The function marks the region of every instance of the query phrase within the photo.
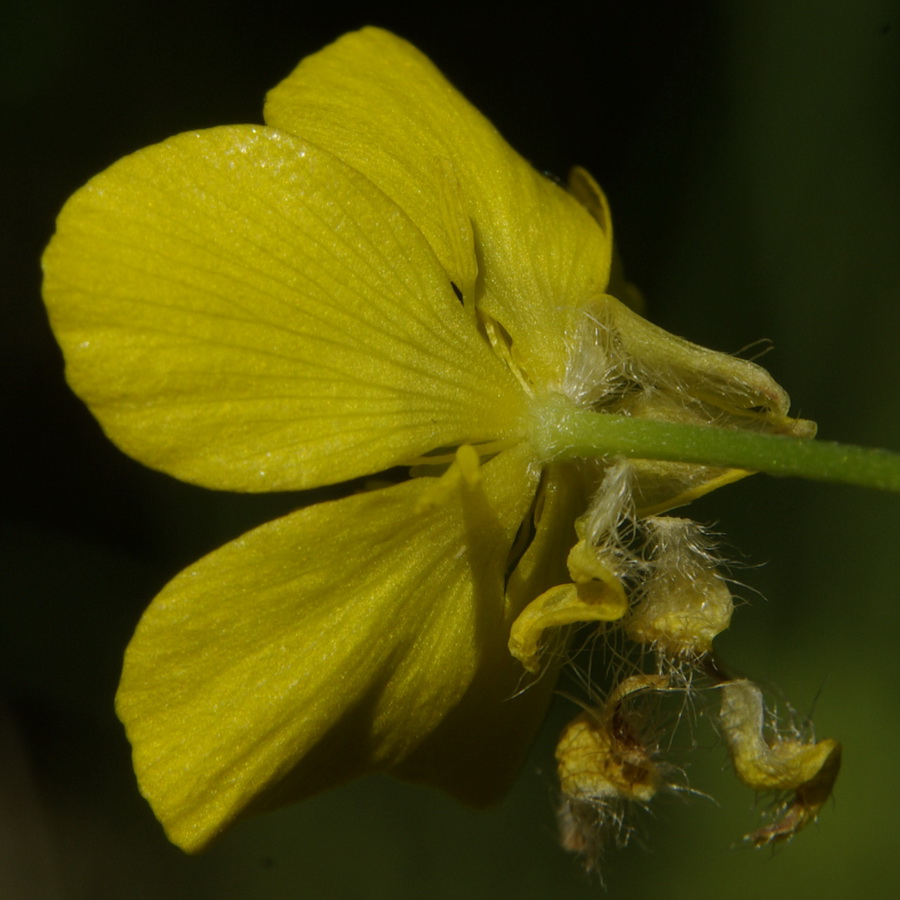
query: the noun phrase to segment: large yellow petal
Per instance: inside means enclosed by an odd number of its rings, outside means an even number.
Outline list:
[[[477,304],[511,334],[516,355],[532,379],[552,388],[558,385],[567,359],[566,333],[571,328],[571,309],[605,290],[609,274],[612,241],[580,203],[559,186],[538,173],[505,143],[494,127],[451,86],[425,56],[400,38],[373,27],[349,34],[306,60],[268,95],[265,111],[267,123],[305,138],[329,150],[371,178],[413,218],[449,271],[454,255],[452,232],[438,200],[442,192],[435,182],[442,172],[438,160],[449,160],[458,177],[465,205],[472,220],[478,260]]]
[[[447,274],[412,221],[370,181],[333,156],[274,129],[236,126],[181,135],[121,160],[78,192],[64,208],[45,258],[45,296],[53,328],[65,352],[69,383],[91,408],[111,438],[138,460],[190,481],[214,487],[243,490],[297,489],[382,470],[438,447],[508,438],[519,431],[525,395],[479,333],[472,317],[457,300]]]
[[[174,579],[148,608],[128,649],[116,706],[134,748],[134,764],[142,790],[174,842],[190,852],[200,849],[237,817],[299,799],[370,771],[390,771],[437,784],[469,801],[491,800],[506,788],[542,715],[552,681],[516,696],[522,670],[506,651],[509,626],[519,609],[504,608],[503,583],[509,550],[535,491],[539,470],[526,449],[509,450],[477,469],[470,456],[443,477],[453,490],[435,490],[438,479],[426,478],[308,508],[255,530],[210,555]]]

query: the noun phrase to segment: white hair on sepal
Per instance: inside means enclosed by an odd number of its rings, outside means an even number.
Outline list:
[[[699,665],[711,651],[714,638],[729,626],[734,608],[734,601],[726,579],[719,571],[721,560],[713,541],[700,524],[688,519],[663,516],[647,518],[643,523],[647,537],[646,578],[636,591],[632,608],[624,627],[629,638],[640,644],[649,645],[656,654],[659,670],[689,681],[689,671]]]
[[[614,404],[631,382],[628,371],[628,359],[621,351],[612,326],[598,316],[596,309],[583,308],[576,311],[576,320],[566,337],[568,358],[561,392],[580,406],[598,409]]]
[[[618,684],[642,669],[635,660],[634,647],[626,644],[626,638],[618,623],[603,623],[603,625],[587,627],[581,630],[578,644],[570,648],[570,656],[564,670],[566,678],[587,700],[583,702],[575,698],[566,689],[560,689],[556,692],[569,698],[582,708],[602,706],[610,685]]]
[[[691,578],[697,576],[699,572],[723,565],[723,560],[718,551],[714,535],[708,528],[697,521],[681,517],[669,516],[655,516],[645,519],[644,526],[648,534],[648,543],[652,551],[652,565],[658,569],[675,569],[685,577]]]
[[[560,390],[577,404],[591,409],[673,421],[691,421],[714,425],[734,425],[757,430],[811,434],[809,424],[783,421],[790,400],[766,372],[752,362],[723,353],[707,350],[659,329],[608,295],[593,298],[573,312],[575,318],[566,335],[567,364]]]
[[[694,396],[695,384],[687,380],[659,354],[635,352],[641,349],[639,342],[629,341],[621,332],[622,325],[632,321],[616,315],[618,304],[613,298],[604,296],[578,310],[575,324],[567,336],[568,361],[562,391],[579,405],[601,411],[641,415],[645,407],[671,407],[676,421],[679,417],[677,410],[704,406],[703,402]]]
[[[586,511],[576,524],[580,537],[588,543],[596,546],[610,542],[629,542],[633,535],[636,512],[633,498],[635,471],[633,464],[624,459],[619,459],[608,465],[601,481]]]

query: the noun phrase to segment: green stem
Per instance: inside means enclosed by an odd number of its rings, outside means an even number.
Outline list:
[[[568,403],[549,403],[540,412],[534,439],[546,459],[610,456],[695,463],[853,485],[900,493],[900,453],[830,442],[706,426],[695,426],[578,410]]]

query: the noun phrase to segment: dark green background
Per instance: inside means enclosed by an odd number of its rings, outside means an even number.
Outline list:
[[[113,448],[63,382],[62,363],[40,306],[38,259],[60,205],[86,179],[125,153],[183,130],[260,119],[264,93],[308,54],[353,27],[372,22],[392,28],[424,49],[537,167],[563,175],[575,161],[588,167],[608,191],[628,272],[644,288],[654,320],[702,344],[734,352],[763,337],[775,344],[764,362],[795,398],[797,411],[820,422],[820,436],[900,449],[900,4],[891,0],[547,4],[537,12],[466,12],[456,4],[432,4],[418,17],[378,4],[15,1],[0,12],[2,235],[2,587],[0,591],[0,896],[14,898],[322,898],[593,897],[599,891],[555,845],[550,758],[561,709],[504,806],[475,814],[431,792],[376,778],[240,827],[196,860],[169,846],[134,787],[127,745],[111,710],[121,654],[140,612],[166,580],[203,553],[295,504],[297,499],[217,495],[145,470]],[[726,659],[814,714],[819,733],[845,743],[844,773],[818,825],[775,854],[731,846],[757,822],[751,794],[732,782],[723,748],[701,729],[690,782],[719,801],[664,799],[643,823],[646,846],[611,855],[605,871],[609,897],[776,898],[893,897],[900,889],[896,823],[900,802],[900,614],[898,610],[900,498],[759,476],[701,500],[693,514],[716,525],[755,567],[740,572],[748,599],[721,645]]]

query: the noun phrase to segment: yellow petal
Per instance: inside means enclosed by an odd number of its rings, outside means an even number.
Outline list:
[[[64,208],[45,258],[45,296],[54,330],[65,352],[69,381],[120,447],[140,461],[190,481],[214,487],[244,490],[295,489],[333,482],[387,468],[438,447],[502,439],[518,431],[525,397],[504,364],[499,362],[454,294],[448,276],[411,220],[367,179],[327,153],[273,129],[237,126],[181,135],[121,160],[78,192]]]
[[[537,673],[541,667],[541,656],[546,650],[542,643],[546,631],[580,623],[617,621],[627,612],[627,601],[622,588],[610,577],[609,581],[589,581],[576,584],[571,583],[554,586],[546,591],[529,604],[512,625],[509,642],[509,652],[530,672]]]
[[[570,192],[585,208],[596,222],[609,242],[613,243],[613,232],[611,214],[605,195],[593,176],[583,168],[579,166],[575,166],[569,171],[568,188]]]
[[[427,477],[302,510],[262,527],[223,547],[174,579],[149,607],[127,652],[116,706],[133,745],[135,769],[143,792],[174,842],[191,852],[200,849],[237,817],[299,799],[370,771],[391,771],[436,784],[470,801],[492,799],[506,788],[543,712],[552,681],[516,696],[521,670],[505,651],[510,621],[517,611],[504,609],[503,582],[509,549],[536,488],[537,469],[525,450],[508,450],[485,465],[479,478],[451,478],[456,490],[436,503],[418,504],[436,480]]]
[[[442,223],[441,235],[446,238],[446,249],[441,258],[453,284],[460,294],[463,302],[470,310],[474,310],[476,281],[478,269],[472,224],[465,207],[465,203],[460,184],[452,164],[448,159],[440,158],[433,161],[435,197]]]
[[[626,280],[623,265],[613,238],[611,213],[604,193],[593,177],[582,167],[576,166],[569,172],[568,187],[570,192],[588,211],[603,231],[613,248],[608,288],[607,292],[640,314],[644,313],[645,303],[640,291],[636,286]]]
[[[451,86],[425,56],[400,38],[373,27],[349,34],[306,60],[268,95],[265,111],[267,123],[319,144],[368,176],[403,208],[418,225],[449,272],[456,252],[435,184],[436,160],[449,160],[458,177],[465,208],[472,222],[478,260],[477,305],[502,324],[511,336],[519,359],[534,380],[553,386],[559,383],[567,357],[565,336],[572,323],[571,309],[603,291],[609,278],[611,242],[579,202],[552,181],[540,175],[505,143],[494,127]]]

